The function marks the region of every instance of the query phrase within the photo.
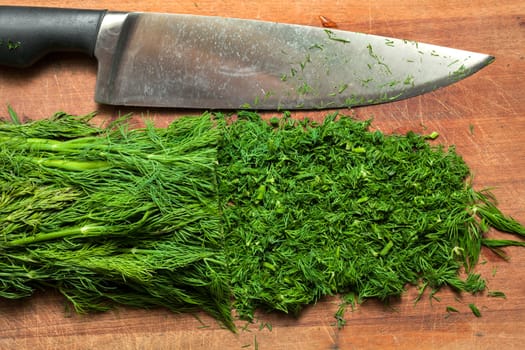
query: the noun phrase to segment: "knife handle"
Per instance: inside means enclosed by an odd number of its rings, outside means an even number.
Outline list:
[[[106,12],[105,10],[90,10],[12,6],[0,6],[0,65],[19,67],[25,67],[29,66],[50,52],[75,51],[84,53],[93,56],[100,24]]]

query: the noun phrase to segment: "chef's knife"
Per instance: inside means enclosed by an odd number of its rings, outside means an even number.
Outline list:
[[[387,37],[323,28],[239,19],[189,15],[134,12],[130,13],[90,10],[1,6],[0,11],[0,64],[17,67],[29,66],[46,54],[55,51],[81,51],[98,59],[98,69],[95,98],[98,103],[118,105],[217,109],[311,109],[348,107],[381,103],[412,97],[453,83],[474,73],[491,62],[494,58],[488,55]]]

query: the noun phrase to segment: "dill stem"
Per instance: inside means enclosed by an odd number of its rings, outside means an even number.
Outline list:
[[[4,277],[11,278],[11,279],[18,278],[35,279],[35,277],[40,277],[36,274],[31,272],[14,272],[10,271],[8,272],[0,272],[0,277]]]
[[[66,152],[74,152],[80,149],[88,147],[92,149],[95,148],[97,149],[101,147],[95,144],[96,142],[100,143],[101,138],[92,136],[90,137],[85,137],[64,141],[42,138],[28,137],[30,138],[13,136],[4,136],[0,138],[0,143],[9,142],[15,144],[18,149],[23,149],[37,151]],[[107,147],[107,145],[103,145],[103,147]]]
[[[48,167],[57,168],[65,170],[78,171],[93,170],[109,168],[111,163],[104,161],[78,161],[63,159],[57,159],[35,158],[34,157],[30,159],[34,162]]]
[[[7,245],[12,246],[22,246],[37,242],[48,241],[68,237],[91,236],[98,235],[104,231],[104,226],[83,225],[85,226],[68,228],[61,230],[53,232],[43,233],[39,233],[31,236],[15,239],[8,242],[7,241]]]

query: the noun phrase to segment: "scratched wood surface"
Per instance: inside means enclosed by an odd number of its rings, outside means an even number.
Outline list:
[[[493,187],[502,210],[525,223],[525,62],[525,2],[513,0],[418,0],[396,1],[386,0],[364,1],[313,0],[293,1],[272,0],[256,1],[211,0],[147,1],[124,0],[116,1],[73,0],[31,1],[0,1],[0,5],[31,5],[169,12],[236,17],[321,26],[320,15],[327,17],[343,29],[403,38],[487,53],[496,56],[496,62],[470,78],[441,90],[400,102],[376,106],[358,108],[353,111],[358,118],[374,118],[373,126],[385,132],[438,131],[441,135],[437,142],[455,146],[473,170],[475,188]],[[259,314],[257,322],[234,334],[221,328],[208,316],[176,315],[164,310],[137,310],[122,308],[106,313],[80,316],[67,311],[64,300],[52,291],[40,292],[28,300],[0,301],[0,349],[316,349],[521,349],[525,341],[525,249],[508,248],[509,263],[484,249],[478,269],[487,280],[489,289],[503,291],[508,299],[489,298],[486,294],[457,296],[445,290],[438,294],[440,301],[425,298],[414,306],[415,290],[409,289],[404,296],[387,307],[374,301],[368,301],[345,315],[347,323],[342,330],[334,326],[334,314],[338,307],[338,298],[324,299],[316,305],[306,308],[299,318],[276,314]],[[61,110],[74,114],[85,114],[96,110],[103,119],[132,111],[137,115],[148,113],[160,125],[165,125],[176,115],[199,111],[153,110],[142,109],[126,110],[94,104],[93,97],[97,65],[94,60],[74,54],[52,55],[25,71],[0,68],[0,116],[7,116],[5,105],[10,104],[22,117],[43,118]],[[483,317],[475,318],[467,307],[473,301],[480,309]],[[461,312],[446,317],[445,307],[451,305]],[[322,117],[324,112],[295,114],[299,116]],[[271,330],[259,326],[266,323],[272,324]]]

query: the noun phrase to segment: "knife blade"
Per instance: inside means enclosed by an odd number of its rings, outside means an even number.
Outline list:
[[[99,103],[112,105],[212,109],[318,109],[351,107],[389,102],[412,97],[449,85],[473,74],[493,61],[495,57],[484,54],[395,38],[331,29],[244,19],[175,14],[51,8],[0,6],[0,64],[15,67],[28,67],[48,53],[56,51],[78,51],[97,58],[98,64],[95,100]]]

